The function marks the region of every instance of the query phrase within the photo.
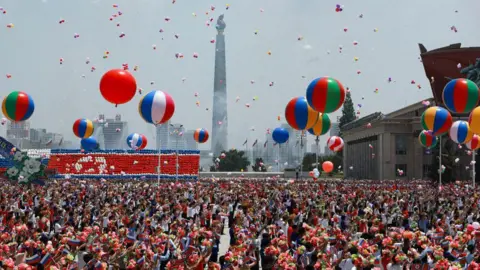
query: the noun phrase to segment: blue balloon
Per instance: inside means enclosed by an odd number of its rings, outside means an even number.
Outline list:
[[[272,137],[275,142],[279,144],[282,144],[288,141],[289,137],[289,132],[284,128],[275,128],[272,134]]]
[[[91,137],[87,138],[85,138],[81,140],[81,148],[85,150],[85,151],[89,151],[94,150],[99,148],[99,145],[96,139],[97,138]]]

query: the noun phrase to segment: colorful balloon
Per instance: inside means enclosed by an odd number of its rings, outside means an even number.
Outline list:
[[[91,137],[87,138],[85,138],[81,140],[81,147],[86,151],[91,151],[99,148],[99,145],[96,139],[97,138]]]
[[[474,151],[472,150],[476,150],[480,148],[480,137],[476,134],[474,134],[471,140],[465,144],[468,149]]]
[[[346,91],[343,85],[337,80],[333,78],[329,77],[323,77],[315,79],[311,82],[307,88],[306,93],[306,97],[309,105],[316,111],[324,113],[331,113],[337,111],[341,107],[345,100],[346,95]]]
[[[419,139],[420,144],[429,149],[434,147],[437,145],[438,139],[435,135],[434,137],[431,131],[423,130],[422,130],[419,135],[418,139]]]
[[[30,95],[24,92],[20,91],[14,91],[4,98],[2,105],[2,110],[5,117],[12,121],[24,121],[30,118],[34,111],[35,107],[33,100]]]
[[[308,132],[313,135],[316,136],[320,136],[325,134],[330,130],[331,126],[331,121],[328,115],[324,113],[319,113],[319,115],[318,119],[312,128],[308,129]]]
[[[326,161],[322,163],[322,168],[324,172],[329,173],[333,171],[334,166],[332,162],[330,161]]]
[[[128,136],[126,141],[128,146],[133,149],[136,150],[140,150],[141,147],[143,143],[143,139],[141,134],[135,133],[133,133]]]
[[[471,112],[469,116],[468,122],[470,127],[471,131],[476,134],[480,134],[480,107],[475,107]]]
[[[82,138],[87,138],[93,135],[94,130],[94,126],[92,121],[87,119],[78,119],[74,122],[73,127],[73,132],[77,137]]]
[[[170,95],[162,91],[151,91],[140,100],[138,109],[141,116],[146,122],[156,125],[165,123],[172,117],[175,111],[175,103]]]
[[[464,121],[460,120],[459,121],[455,121],[452,125],[449,131],[449,135],[451,139],[455,142],[459,144],[463,144],[468,142],[472,139],[473,135],[473,133],[469,127],[468,121]]]
[[[453,121],[450,112],[442,107],[438,107],[434,106],[429,108],[425,110],[421,117],[422,126],[426,130],[432,131],[433,135],[436,136],[444,134],[449,131]]]
[[[209,134],[207,130],[202,128],[198,128],[200,129],[196,129],[193,136],[194,136],[194,140],[199,143],[203,143],[207,142],[209,138]]]
[[[318,117],[319,117],[318,112],[315,111],[309,106],[305,97],[297,97],[290,100],[287,105],[285,109],[285,116],[286,120],[291,127],[297,130],[303,130],[308,129],[314,126],[317,121]]]
[[[289,132],[284,128],[282,128],[278,127],[277,129],[276,127],[272,133],[272,137],[275,142],[279,144],[282,144],[288,141],[289,137]]]
[[[330,150],[334,152],[338,152],[342,150],[343,149],[344,143],[343,139],[337,136],[331,136],[327,141],[327,145]]]
[[[477,85],[472,81],[464,78],[460,78],[449,81],[445,86],[442,95],[443,101],[448,110],[455,113],[467,113],[474,109],[477,105],[479,101],[480,95],[480,91]]]
[[[142,143],[138,149],[139,150],[145,149],[148,143],[148,141],[145,135],[141,134],[140,136],[141,136]]]
[[[100,91],[105,100],[116,105],[123,104],[129,102],[135,95],[137,90],[137,86],[136,81],[133,75],[129,72],[123,69],[114,69],[105,73],[101,79],[100,84]]]

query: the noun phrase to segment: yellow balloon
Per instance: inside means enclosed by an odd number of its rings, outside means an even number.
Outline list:
[[[480,106],[475,108],[474,108],[470,114],[468,121],[470,128],[471,131],[476,134],[480,134]]]

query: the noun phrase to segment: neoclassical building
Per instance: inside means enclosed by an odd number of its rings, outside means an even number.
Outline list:
[[[393,179],[397,178],[418,179],[426,178],[431,170],[439,169],[432,167],[432,155],[430,151],[422,146],[418,140],[419,133],[423,129],[420,122],[421,115],[427,107],[419,102],[387,114],[376,112],[346,125],[343,129],[343,137],[345,144],[343,151],[344,161],[343,167],[346,178],[372,179]],[[470,172],[464,168],[469,165],[471,157],[465,156],[460,157],[457,173],[462,179],[468,179]],[[434,98],[427,100],[434,105]],[[403,171],[403,175],[398,175],[398,170]],[[460,117],[453,120],[466,120]]]

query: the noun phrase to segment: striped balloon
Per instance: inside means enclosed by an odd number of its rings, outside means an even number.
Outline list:
[[[87,119],[78,119],[74,122],[73,127],[73,132],[77,137],[82,138],[88,138],[93,135],[94,130],[94,126],[92,121]]]
[[[468,122],[466,121],[459,120],[454,122],[451,127],[449,133],[450,138],[455,142],[459,144],[463,144],[469,142],[472,138],[474,133],[470,130]]]
[[[341,107],[345,100],[346,95],[346,91],[343,85],[337,80],[333,78],[329,77],[322,77],[316,79],[311,82],[307,88],[306,93],[306,97],[309,105],[315,110],[319,112],[326,113],[331,113],[337,111]]]
[[[434,147],[437,145],[438,139],[435,135],[434,137],[431,131],[423,130],[420,133],[418,138],[420,143],[420,144],[429,149]]]
[[[152,91],[146,95],[140,100],[138,109],[141,116],[146,122],[156,125],[165,123],[173,116],[175,109],[175,105],[172,97],[168,94],[162,91]]]
[[[468,122],[471,130],[472,130],[472,132],[476,134],[480,134],[480,107],[475,107],[471,112],[469,116]]]
[[[464,78],[460,78],[449,81],[445,86],[442,95],[444,104],[451,112],[458,113],[467,113],[474,109],[477,105],[479,101],[480,95],[480,91],[477,85],[472,81]]]
[[[145,149],[148,143],[148,141],[145,135],[141,134],[140,136],[141,136],[142,143],[138,149],[139,150]]]
[[[308,130],[309,133],[315,136],[320,136],[325,134],[330,130],[331,126],[331,121],[328,115],[324,113],[319,113],[319,117],[317,121],[313,127],[309,129]]]
[[[30,95],[24,92],[20,91],[15,91],[10,93],[7,97],[5,97],[2,103],[2,110],[5,117],[12,121],[24,121],[30,118],[34,111],[35,107],[33,100]]]
[[[202,128],[198,128],[200,129],[196,129],[193,135],[194,136],[194,140],[199,143],[203,143],[207,142],[209,138],[209,134],[207,130]]]
[[[139,150],[143,143],[142,136],[142,135],[137,133],[133,133],[128,136],[126,142],[127,140],[127,145],[131,148],[135,150]]]
[[[426,130],[431,130],[434,136],[442,135],[448,132],[453,122],[452,117],[449,111],[441,107],[434,106],[429,108],[425,110],[421,117],[422,126]]]
[[[469,150],[476,150],[480,148],[480,137],[478,135],[474,134],[471,140],[465,144]]]
[[[297,130],[303,130],[308,129],[314,126],[317,121],[318,117],[318,112],[315,111],[309,106],[305,97],[297,97],[290,100],[287,105],[285,109],[285,117],[289,125],[293,128]]]
[[[337,136],[331,136],[327,141],[327,145],[330,150],[336,152],[340,151],[343,149],[344,143],[343,139]]]

